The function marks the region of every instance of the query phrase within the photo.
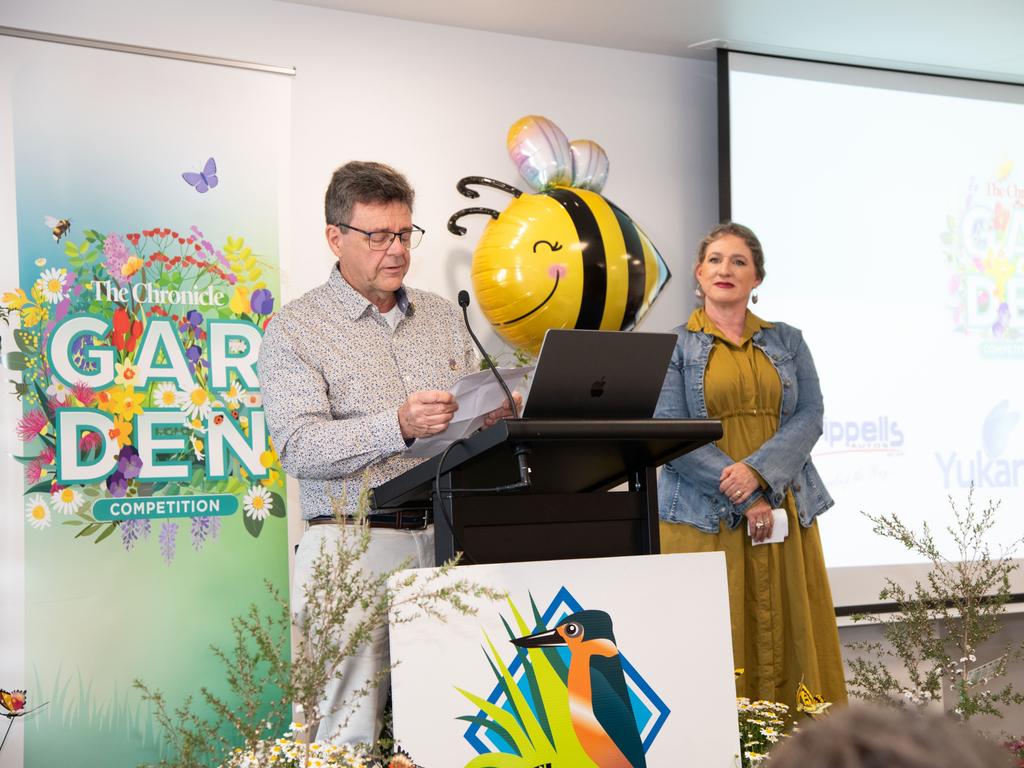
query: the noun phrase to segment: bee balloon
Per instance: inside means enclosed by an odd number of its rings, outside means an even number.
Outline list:
[[[630,330],[639,322],[670,278],[669,268],[651,241],[626,213],[600,194],[607,178],[609,163],[603,147],[587,139],[570,142],[556,124],[542,116],[524,116],[509,129],[508,150],[534,195],[490,178],[472,176],[461,179],[456,188],[469,199],[480,195],[468,185],[490,186],[512,194],[513,200],[503,212],[481,207],[464,208],[449,218],[448,230],[459,236],[467,232],[457,221],[467,214],[485,214],[491,217],[474,252],[471,273],[473,290],[483,314],[500,335],[513,346],[536,354],[548,328]]]

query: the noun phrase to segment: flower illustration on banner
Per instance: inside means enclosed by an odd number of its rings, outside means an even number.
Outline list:
[[[152,401],[155,406],[161,408],[172,408],[176,407],[179,400],[183,395],[176,389],[174,385],[168,382],[162,382],[155,387],[152,396]]]
[[[222,395],[227,405],[234,410],[240,407],[242,398],[246,393],[237,380],[233,378],[229,387]]]
[[[43,272],[37,282],[37,285],[43,297],[52,304],[56,304],[65,298],[65,280],[68,272],[64,269],[50,269]]]
[[[65,402],[71,393],[71,388],[56,378],[51,378],[51,382],[45,393],[49,395],[51,399],[61,403]]]
[[[182,229],[163,227],[106,233],[84,227],[77,242],[68,233],[55,248],[63,255],[35,259],[37,271],[22,271],[22,286],[0,293],[4,316],[19,321],[13,333],[17,351],[4,354],[4,365],[21,376],[14,384],[23,409],[14,429],[24,447],[15,458],[24,465],[26,524],[51,536],[65,531],[78,539],[100,543],[116,533],[124,552],[152,546],[168,565],[175,560],[178,530],[183,524],[196,551],[217,540],[221,527],[236,520],[255,538],[270,517],[284,518],[284,477],[261,415],[262,404],[251,356],[278,300],[264,274],[276,268],[259,258],[241,236],[228,236],[219,247],[196,225]],[[215,337],[222,348],[211,348],[212,324],[229,323],[230,332]],[[208,477],[208,464],[218,461],[216,476]],[[55,514],[63,525],[51,526]]]
[[[42,529],[48,527],[51,521],[51,514],[47,499],[43,494],[34,494],[26,498],[25,508],[27,521],[36,529]]]
[[[272,499],[268,491],[261,486],[252,486],[249,491],[245,496],[243,501],[245,514],[252,519],[258,521],[264,521],[269,515],[273,505]]]
[[[71,515],[76,513],[81,507],[85,500],[83,495],[80,490],[72,487],[65,487],[53,492],[51,500],[52,505],[55,510],[65,515]]]

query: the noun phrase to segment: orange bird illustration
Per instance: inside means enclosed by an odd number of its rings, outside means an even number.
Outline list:
[[[570,661],[567,685],[571,723],[583,749],[599,768],[646,768],[645,754],[630,701],[609,614],[599,610],[585,610],[566,617],[554,629],[511,640],[515,645],[526,648],[565,645],[570,651]]]

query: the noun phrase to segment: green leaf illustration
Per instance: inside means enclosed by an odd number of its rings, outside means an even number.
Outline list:
[[[16,329],[13,334],[16,344],[21,351],[26,355],[32,356],[38,353],[39,349],[37,339],[28,332],[21,329]]]
[[[85,537],[90,535],[100,528],[102,526],[98,523],[94,523],[87,525],[77,534],[76,534],[75,538]]]
[[[243,512],[243,519],[246,530],[254,537],[258,538],[264,524],[264,520],[260,519],[254,519]]]
[[[284,518],[286,515],[285,503],[282,497],[276,493],[270,493],[272,504],[270,510],[270,514],[277,517]]]
[[[24,492],[25,495],[38,492],[49,492],[52,485],[52,481],[48,479],[47,480],[43,480],[28,488]]]

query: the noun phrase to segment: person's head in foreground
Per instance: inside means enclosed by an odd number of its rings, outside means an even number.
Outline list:
[[[947,716],[893,708],[861,704],[840,709],[818,721],[809,722],[774,750],[768,764],[773,768],[1007,768],[1012,765],[1010,752]]]

